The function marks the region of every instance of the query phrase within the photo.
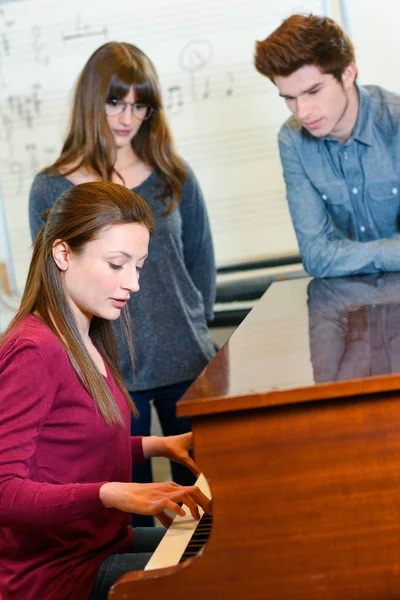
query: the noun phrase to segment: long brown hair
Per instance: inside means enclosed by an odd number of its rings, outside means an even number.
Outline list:
[[[94,400],[107,424],[122,423],[122,417],[105,381],[85,347],[64,291],[60,270],[54,260],[52,251],[55,240],[61,240],[67,243],[73,253],[77,255],[81,254],[85,246],[97,237],[104,228],[127,223],[139,223],[144,225],[151,235],[153,231],[153,216],[146,202],[133,192],[122,185],[109,182],[94,182],[80,184],[67,190],[58,198],[48,215],[46,224],[39,233],[34,243],[33,254],[19,312],[11,323],[4,336],[4,341],[27,316],[34,313],[48,326],[61,342],[81,383]],[[90,327],[90,337],[105,359],[114,379],[124,395],[132,413],[138,413],[126,388],[119,370],[116,339],[112,322],[93,316]],[[134,359],[129,309],[125,305],[121,315],[124,332],[127,338],[132,360]]]
[[[272,33],[265,40],[256,42],[255,66],[258,71],[272,80],[277,76],[289,76],[300,68],[306,65],[315,65],[323,73],[332,75],[341,83],[343,71],[350,63],[355,62],[354,48],[349,38],[342,28],[331,18],[318,16],[310,14],[294,14],[288,18]]]
[[[109,42],[96,50],[89,59],[80,75],[76,86],[69,129],[60,157],[42,172],[56,176],[61,168],[64,176],[83,166],[96,174],[104,181],[110,181],[115,169],[116,149],[114,139],[106,121],[105,108],[106,101],[113,99],[120,100],[129,92],[130,86],[134,86],[137,102],[150,104],[154,109],[152,116],[143,122],[138,132],[132,140],[132,147],[136,155],[147,164],[160,171],[164,184],[159,194],[167,208],[166,213],[172,212],[179,203],[186,174],[185,164],[175,151],[171,133],[167,121],[162,101],[158,77],[153,63],[139,48],[127,43]]]

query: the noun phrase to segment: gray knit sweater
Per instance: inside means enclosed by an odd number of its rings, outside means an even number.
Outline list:
[[[155,217],[155,232],[150,241],[149,256],[141,272],[140,291],[132,295],[129,305],[134,325],[134,341],[136,357],[135,373],[131,367],[128,351],[117,320],[115,325],[118,342],[121,370],[129,391],[147,390],[188,380],[196,377],[216,352],[209,336],[206,319],[212,319],[215,296],[215,267],[212,241],[207,212],[199,185],[189,167],[180,205],[170,215],[162,216],[165,206],[158,196],[161,177],[156,170],[140,185],[133,190],[148,203]],[[39,173],[32,184],[29,203],[30,228],[33,240],[43,225],[41,217],[45,209],[52,206],[59,195],[74,185],[64,177],[53,177]]]

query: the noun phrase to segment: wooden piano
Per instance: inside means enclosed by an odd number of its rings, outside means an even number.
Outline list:
[[[213,523],[210,537],[202,553],[173,567],[128,573],[117,582],[109,594],[109,600],[354,600],[400,600],[400,274],[377,276],[323,280],[300,279],[273,284],[224,347],[194,383],[178,406],[178,415],[192,417],[196,461],[207,478],[213,497]]]

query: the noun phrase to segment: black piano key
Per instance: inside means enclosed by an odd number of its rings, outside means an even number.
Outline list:
[[[203,514],[190,541],[187,546],[185,551],[181,557],[180,562],[182,562],[188,558],[197,554],[204,546],[207,542],[211,531],[212,523],[212,516],[207,514]]]

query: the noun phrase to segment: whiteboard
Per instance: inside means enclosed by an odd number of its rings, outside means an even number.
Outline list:
[[[91,1],[19,0],[0,3],[0,182],[18,290],[23,288],[30,256],[30,237],[28,223],[28,194],[33,177],[39,170],[53,162],[59,154],[66,131],[73,86],[80,71],[92,52],[102,44],[111,40],[131,42],[143,49],[154,62],[160,76],[164,100],[178,151],[195,171],[204,193],[210,217],[218,265],[222,266],[276,256],[297,254],[298,249],[287,206],[276,138],[279,128],[288,115],[286,106],[269,80],[257,73],[253,65],[255,40],[263,39],[294,11],[323,13],[323,2],[319,0],[188,0],[184,1],[164,0],[120,0],[116,3],[102,0]]]
[[[399,15],[399,3],[395,0],[384,0],[378,4],[370,0],[346,0],[345,5],[349,25],[348,32],[355,46],[358,75],[358,81],[363,84],[375,84],[400,94],[400,71],[398,67],[398,57],[400,56]]]

